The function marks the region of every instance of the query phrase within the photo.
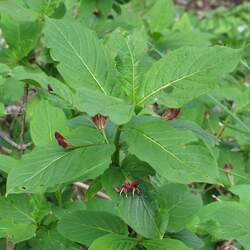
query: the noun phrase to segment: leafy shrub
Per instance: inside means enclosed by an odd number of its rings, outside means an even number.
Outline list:
[[[0,167],[1,171],[0,224],[1,249],[62,249],[67,250],[86,249],[149,249],[176,249],[180,250],[197,249],[207,250],[226,244],[248,250],[250,245],[249,184],[249,117],[247,110],[250,101],[248,85],[244,83],[245,77],[235,71],[245,53],[245,49],[216,46],[211,46],[211,36],[195,27],[189,15],[178,10],[171,1],[159,0],[107,1],[9,0],[0,2],[1,25],[3,44],[0,54],[0,80],[1,144]]]

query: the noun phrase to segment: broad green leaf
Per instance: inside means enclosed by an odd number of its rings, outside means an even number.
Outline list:
[[[0,219],[0,238],[9,238],[15,244],[19,242],[27,240],[35,236],[36,228],[36,226],[32,224],[19,223],[15,223],[12,219]]]
[[[250,183],[250,177],[249,173],[246,172],[246,163],[245,163],[243,154],[240,152],[233,152],[228,150],[222,149],[219,152],[218,164],[220,172],[220,182],[222,183],[226,186],[232,186],[242,184],[246,184]],[[233,169],[232,170],[229,174],[225,172],[224,168],[225,164],[231,164]]]
[[[0,198],[0,218],[3,219],[10,219],[14,221],[16,223],[27,223],[31,224],[36,222],[35,221],[32,214],[33,210],[33,208],[31,204],[29,196],[25,195],[9,195],[7,198],[3,197]]]
[[[157,42],[157,46],[161,49],[176,49],[180,48],[184,46],[192,46],[203,47],[207,47],[211,44],[210,43],[209,39],[211,38],[209,34],[204,33],[191,30],[193,31],[180,31],[182,32],[176,31],[169,31],[164,34],[164,37]]]
[[[47,231],[42,231],[38,232],[36,238],[28,243],[31,245],[31,250],[47,250],[51,249],[62,250],[80,250],[80,247],[76,244],[66,239],[54,229],[51,229]]]
[[[5,109],[4,104],[0,103],[0,117],[4,115],[5,115]]]
[[[78,211],[67,216],[63,218],[59,222],[58,227],[58,231],[66,238],[72,241],[88,245],[89,246],[95,240],[100,237],[111,233],[115,233],[125,235],[127,234],[127,228],[126,224],[124,224],[120,218],[114,215],[110,214],[106,212],[94,211]]]
[[[156,210],[152,206],[148,200],[141,195],[135,195],[134,197],[130,195],[127,197],[123,197],[120,201],[118,209],[121,218],[134,230],[139,234],[147,238],[154,239],[154,238],[158,239],[163,238],[165,231],[160,229],[162,229],[160,224],[165,224],[168,218],[159,218],[162,220],[158,220]]]
[[[240,200],[240,203],[244,205],[248,208],[250,209],[250,195],[249,197],[250,189],[250,185],[242,184],[244,185],[240,185],[232,186],[230,189],[231,192],[239,196]]]
[[[165,239],[161,240],[147,240],[143,241],[143,247],[144,245],[147,249],[148,250],[168,250],[172,249],[185,250],[191,250],[191,248],[190,248],[185,245],[180,241],[172,239]]]
[[[92,199],[86,203],[87,210],[92,211],[102,211],[110,213],[114,215],[118,215],[117,208],[115,206],[114,202],[109,200],[101,199],[97,197]]]
[[[214,88],[219,79],[224,75],[231,72],[239,62],[242,52],[241,50],[235,50],[224,47],[204,48],[184,47],[171,52],[155,63],[147,73],[144,78],[140,91],[142,96],[138,103],[141,104],[149,100],[153,97],[161,94],[161,101],[165,103],[167,106],[174,107],[181,106],[185,103],[205,93]],[[167,90],[172,92],[169,93],[162,93]],[[177,64],[179,68],[175,68]]]
[[[185,228],[189,222],[191,222],[193,218],[197,215],[202,206],[202,201],[200,196],[191,193],[184,185],[178,184],[168,184],[158,189],[159,198],[162,202],[164,207],[168,211],[169,215],[169,221],[167,231],[173,232],[177,232]]]
[[[53,210],[53,214],[60,220],[64,217],[65,217],[77,211],[82,211],[86,210],[86,206],[84,202],[80,201],[73,201],[64,203],[63,207],[54,207]]]
[[[17,0],[9,0],[7,1],[0,1],[0,11],[1,15],[3,13],[8,15],[12,17],[13,18],[17,18],[19,22],[20,21],[34,21],[38,18],[38,14],[30,9],[24,7],[23,4],[18,3]]]
[[[192,249],[202,249],[203,246],[204,248],[204,243],[202,239],[200,238],[194,233],[193,232],[186,229],[183,230],[172,235],[172,237],[183,242],[186,245]]]
[[[218,239],[230,240],[249,235],[250,229],[250,218],[249,209],[240,204],[236,202],[226,202],[220,201],[222,202],[214,202],[204,207],[200,212],[200,218],[202,223],[208,222],[204,225],[204,229],[208,231],[211,234]]]
[[[204,147],[197,145],[186,145],[189,143],[196,140],[192,133],[188,131],[179,131],[171,127],[169,123],[163,120],[157,119],[146,119],[142,117],[136,120],[126,127],[124,128],[125,140],[129,147],[128,149],[130,153],[136,155],[139,159],[148,163],[163,177],[170,181],[182,183],[190,183],[195,181],[200,182],[215,183],[218,176],[218,172],[217,165],[215,161]]]
[[[18,242],[32,238],[35,234],[36,228],[35,224],[36,224],[33,213],[33,208],[30,197],[25,195],[10,195],[7,197],[0,197],[0,238],[5,237],[10,238],[14,243]]]
[[[65,84],[60,81],[56,78],[49,76],[38,68],[33,69],[22,66],[16,66],[11,73],[12,77],[20,81],[25,81],[29,80],[29,82],[34,84],[34,82],[39,84],[39,86],[43,88],[49,95],[48,88],[49,84],[51,86],[53,90],[53,94],[57,94],[56,95],[52,95],[52,98],[50,98],[50,102],[57,98],[58,95],[61,98],[71,106],[73,105],[73,93],[69,87]]]
[[[3,35],[9,47],[8,49],[5,49],[10,51],[11,57],[16,62],[28,55],[31,50],[34,49],[37,44],[40,37],[41,25],[38,21],[21,21],[18,16],[14,17],[4,13],[2,13],[1,18],[1,28],[3,32]],[[1,10],[1,4],[0,7]]]
[[[91,245],[89,249],[90,250],[101,250],[105,249],[114,250],[120,249],[118,250],[133,250],[137,243],[135,239],[134,238],[130,238],[126,236],[115,234],[109,234],[95,240]]]
[[[13,103],[18,101],[22,98],[24,91],[24,83],[13,78],[8,78],[10,79],[6,79],[3,84],[0,85],[0,101],[6,104]]]
[[[46,191],[47,189],[63,183],[72,182],[80,178],[83,179],[89,179],[97,177],[104,172],[104,170],[108,168],[113,150],[113,145],[91,145],[71,150],[64,150],[57,146],[48,146],[38,147],[30,153],[25,155],[19,164],[19,166],[12,169],[9,174],[7,182],[7,193],[20,193],[25,192],[38,193]]]
[[[1,155],[0,160],[0,170],[4,171],[5,173],[9,173],[11,169],[17,166],[19,162],[12,157],[11,156]]]
[[[38,104],[35,109],[35,111],[33,115],[32,116],[30,124],[30,131],[32,139],[35,145],[40,146],[42,146],[50,144],[54,142],[55,143],[56,142],[54,134],[56,130],[64,135],[68,133],[67,119],[64,113],[61,109],[54,107],[47,102],[49,101],[43,100],[38,103]]]
[[[134,113],[134,107],[126,103],[122,100],[118,98],[102,94],[102,93],[84,88],[79,89],[75,98],[75,104],[77,109],[81,111],[86,112],[90,115],[93,116],[99,113],[103,115],[108,116],[113,123],[120,125],[128,122],[131,118]]]
[[[54,12],[57,7],[58,7],[61,0],[38,0],[34,1],[30,0],[27,0],[26,3],[29,7],[31,9],[39,13],[44,15],[51,16]]]
[[[70,86],[76,89],[83,87],[98,91],[104,94],[110,94],[113,92],[115,83],[115,70],[111,59],[101,42],[93,32],[76,21],[64,20],[59,20],[47,18],[44,32],[47,46],[51,49],[51,55],[54,60],[58,62],[57,68],[62,76]]]
[[[158,32],[160,33],[170,26],[173,22],[175,17],[175,11],[174,4],[172,0],[156,0],[155,3],[151,9],[146,15],[146,19],[148,20],[151,32]]]

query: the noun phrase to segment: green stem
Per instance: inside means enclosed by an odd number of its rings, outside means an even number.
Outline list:
[[[120,162],[120,142],[121,130],[121,126],[118,126],[117,129],[115,136],[114,142],[116,149],[113,155],[112,160],[113,165],[119,166]]]
[[[106,143],[109,144],[108,138],[107,138],[106,134],[105,129],[101,129],[101,132],[104,138]]]
[[[58,189],[55,193],[55,194],[57,201],[59,207],[62,207],[63,203],[62,200],[62,196],[60,188],[58,188]]]

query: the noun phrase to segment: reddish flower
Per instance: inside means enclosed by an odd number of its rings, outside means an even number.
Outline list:
[[[59,132],[55,132],[55,137],[59,145],[63,147],[63,148],[67,148],[71,145],[70,144]]]
[[[107,117],[100,114],[98,114],[94,116],[93,115],[92,120],[93,122],[97,128],[101,130],[102,128],[103,130],[107,119]]]
[[[167,120],[172,120],[176,119],[180,112],[181,111],[180,108],[169,108],[165,109],[162,115],[163,118]]]
[[[53,89],[51,85],[49,83],[47,87],[48,88],[48,92],[51,93],[53,92]]]
[[[119,187],[117,187],[115,188],[116,192],[121,193],[119,194],[125,193],[126,197],[127,197],[128,192],[132,192],[133,197],[136,191],[138,192],[139,190],[138,191],[139,185],[139,181],[135,181],[129,182],[131,181],[125,181],[123,185]]]
[[[224,171],[227,173],[231,173],[233,169],[233,167],[231,163],[226,163],[224,166]]]

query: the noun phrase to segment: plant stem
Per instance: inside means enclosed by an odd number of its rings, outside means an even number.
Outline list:
[[[101,132],[107,144],[109,144],[108,138],[107,138],[106,134],[105,129],[101,129]]]
[[[29,86],[28,84],[25,84],[24,89],[24,94],[22,102],[22,108],[21,106],[22,112],[22,113],[20,117],[20,122],[21,126],[19,138],[19,144],[23,145],[24,143],[25,124],[26,110],[26,105],[28,100]],[[19,150],[20,158],[21,158],[23,154],[25,149],[21,147]]]
[[[118,166],[119,166],[120,162],[120,142],[121,130],[121,126],[118,126],[117,129],[115,136],[114,142],[116,149],[113,155],[112,160],[113,165]]]
[[[15,246],[11,241],[10,239],[6,238],[6,250],[15,250]]]
[[[62,200],[62,196],[60,188],[58,188],[58,189],[55,193],[55,194],[58,204],[59,207],[62,207],[63,203]]]

